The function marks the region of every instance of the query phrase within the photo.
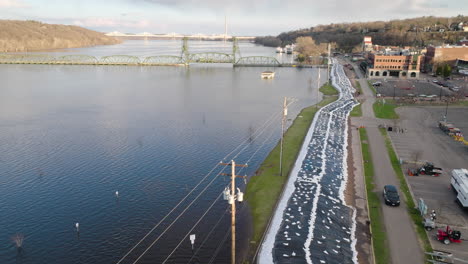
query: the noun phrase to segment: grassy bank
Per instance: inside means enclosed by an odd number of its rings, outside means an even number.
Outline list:
[[[379,194],[374,191],[375,186],[373,176],[374,178],[374,168],[368,142],[367,134],[365,128],[360,128],[359,130],[361,142],[361,146],[364,165],[364,172],[367,198],[372,237],[372,242],[376,264],[384,264],[389,263],[390,257],[389,247],[387,243],[387,238],[384,225],[382,213],[382,204],[379,198]]]
[[[398,107],[393,100],[389,99],[385,99],[385,104],[382,98],[381,100],[376,101],[373,105],[374,115],[375,113],[376,118],[389,119],[398,119],[399,117],[395,110]]]
[[[377,93],[377,92],[374,86],[373,86],[371,81],[369,80],[367,80],[367,82],[370,88],[374,94],[374,97]]]
[[[322,107],[336,100],[338,96],[327,96],[316,106],[311,106],[303,109],[298,115],[284,135],[283,156],[283,176],[279,176],[279,162],[280,146],[279,144],[274,148],[263,162],[255,175],[250,180],[246,189],[246,198],[250,208],[253,221],[253,234],[250,243],[249,255],[253,256],[260,242],[270,220],[283,187],[296,160],[306,135],[317,110]]]
[[[361,117],[362,115],[362,104],[359,104],[354,107],[350,113],[350,116],[353,117]]]
[[[323,93],[321,94],[328,95],[338,95],[338,92],[331,84],[327,83],[325,84],[318,90]]]
[[[385,139],[385,142],[392,166],[398,178],[400,185],[400,191],[404,194],[407,206],[408,212],[416,228],[416,232],[423,247],[426,252],[432,252],[432,248],[430,243],[426,232],[422,224],[421,224],[423,220],[416,206],[405,177],[398,158],[394,150],[387,132],[385,129],[380,129],[381,132]]]
[[[356,90],[360,93],[358,94],[362,94],[362,88],[359,81],[357,80],[355,80],[355,86]]]

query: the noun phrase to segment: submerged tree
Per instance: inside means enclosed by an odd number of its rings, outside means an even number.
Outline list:
[[[17,234],[13,235],[11,239],[12,239],[13,242],[18,249],[23,247],[22,246],[24,241],[24,236],[25,235],[17,233],[19,234]]]

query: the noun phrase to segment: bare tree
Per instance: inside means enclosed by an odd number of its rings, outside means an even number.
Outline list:
[[[319,56],[327,52],[327,45],[324,43],[317,45],[315,41],[310,37],[298,37],[296,40],[296,50],[301,54],[305,55],[306,57],[313,56]]]

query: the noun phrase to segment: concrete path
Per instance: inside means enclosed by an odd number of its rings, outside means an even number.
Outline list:
[[[424,263],[423,253],[414,229],[414,226],[407,212],[406,205],[403,195],[401,193],[401,205],[398,207],[391,207],[384,204],[383,197],[381,196],[383,216],[391,255],[391,263],[396,264],[419,263]],[[351,118],[352,126],[358,127],[364,125],[367,129],[369,143],[375,170],[375,178],[376,187],[375,191],[380,192],[384,185],[390,184],[399,187],[399,183],[396,175],[391,165],[383,137],[377,127],[377,126],[386,122],[375,118],[372,108],[375,98],[366,80],[362,75],[359,69],[353,64],[352,64],[359,78],[363,94],[361,96],[364,100],[362,107],[363,114],[363,118]],[[374,253],[378,256],[378,251]]]

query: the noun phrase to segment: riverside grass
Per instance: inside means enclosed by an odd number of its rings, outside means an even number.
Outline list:
[[[396,105],[394,100],[390,99],[385,99],[385,101],[384,102],[383,99],[377,101],[373,104],[373,108],[374,112],[376,118],[387,119],[398,119],[399,117],[395,110],[398,106]]]
[[[365,128],[360,128],[359,130],[364,168],[364,172],[367,198],[371,228],[372,242],[375,259],[375,264],[385,264],[389,263],[390,255],[385,228],[383,220],[382,209],[382,204],[379,198],[379,194],[374,190],[375,186],[374,181],[374,172],[375,172],[370,151],[370,147],[368,142],[367,133]]]
[[[384,136],[386,148],[389,155],[392,166],[398,178],[400,184],[400,188],[405,197],[408,212],[415,226],[417,235],[419,236],[420,243],[422,243],[423,249],[427,252],[432,252],[433,250],[426,232],[422,224],[423,220],[416,206],[405,177],[398,158],[394,150],[390,139],[386,130],[381,127],[380,132]]]
[[[362,117],[362,103],[359,104],[355,106],[354,107],[350,113],[350,116],[353,117]]]
[[[330,96],[328,95],[338,95],[338,92],[331,84],[327,83],[326,84],[322,86],[319,90],[319,91],[323,93],[322,94]]]
[[[284,135],[283,154],[283,176],[279,176],[279,166],[280,146],[279,142],[259,167],[255,176],[251,178],[247,185],[246,192],[246,199],[248,202],[253,221],[253,233],[250,242],[251,246],[249,250],[249,255],[253,256],[266,230],[268,224],[273,214],[278,200],[282,192],[284,184],[288,181],[289,176],[311,124],[318,109],[338,99],[338,96],[325,96],[321,102],[317,104],[303,109],[298,115]],[[339,94],[336,90],[334,94]],[[333,90],[334,88],[330,85]]]

